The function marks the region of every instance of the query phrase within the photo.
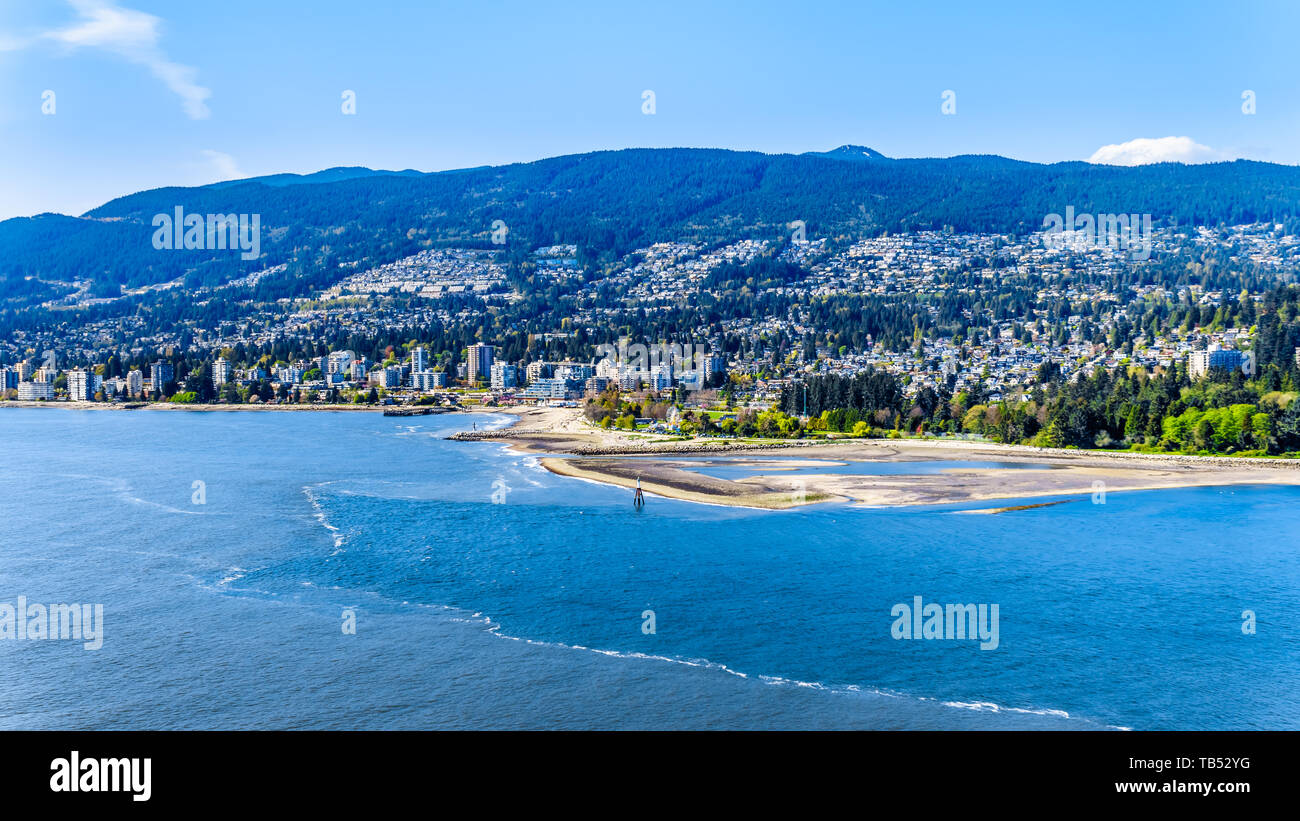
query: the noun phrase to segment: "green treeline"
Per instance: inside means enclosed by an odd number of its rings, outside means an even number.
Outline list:
[[[1295,367],[1284,369],[1270,363],[1259,377],[1249,381],[1239,373],[1214,372],[1192,381],[1181,364],[1168,373],[1153,375],[1142,369],[1098,369],[1089,377],[1064,382],[1053,369],[1043,369],[1053,377],[1019,397],[991,400],[974,392],[952,393],[925,388],[906,400],[892,375],[877,371],[852,376],[822,375],[789,386],[783,391],[778,410],[789,415],[801,414],[807,401],[808,429],[877,436],[887,430],[915,433],[975,434],[997,442],[1051,447],[1129,449],[1139,451],[1261,456],[1300,452],[1300,408]]]

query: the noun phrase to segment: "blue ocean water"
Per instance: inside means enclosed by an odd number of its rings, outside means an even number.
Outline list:
[[[1243,487],[1134,492],[994,516],[963,515],[950,508],[864,509],[835,503],[782,512],[729,509],[653,498],[638,514],[626,490],[556,476],[498,444],[447,442],[450,431],[506,422],[488,414],[389,419],[373,413],[95,411],[1,409],[0,601],[103,603],[104,647],[87,652],[79,642],[0,640],[0,728],[954,728],[1300,729],[1298,487]],[[999,604],[999,647],[985,652],[970,640],[895,640],[890,609],[919,595],[927,602]],[[1256,613],[1257,633],[1243,634],[1243,610]],[[355,612],[356,635],[343,632],[344,610]],[[653,611],[655,632],[643,632],[646,611]]]

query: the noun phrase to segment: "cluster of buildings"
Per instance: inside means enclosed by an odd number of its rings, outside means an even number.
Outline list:
[[[749,353],[731,365],[733,372],[750,375],[755,398],[773,398],[790,378],[812,370],[851,373],[870,367],[900,375],[909,392],[952,382],[957,390],[977,385],[997,398],[1030,382],[1042,363],[1056,363],[1067,378],[1126,365],[1164,368],[1187,361],[1195,374],[1221,364],[1201,365],[1207,349],[1221,350],[1217,360],[1233,359],[1232,367],[1252,373],[1248,328],[1229,328],[1151,335],[1142,328],[1132,302],[1175,301],[1219,308],[1233,295],[1191,284],[1174,289],[1141,282],[1122,289],[1117,283],[1134,281],[1131,255],[1125,249],[1100,246],[1082,249],[1054,247],[1041,236],[926,231],[866,238],[836,249],[823,237],[788,243],[778,258],[805,267],[808,277],[772,286],[763,292],[786,298],[794,305],[787,313],[725,319],[720,323],[725,336],[744,339]],[[978,332],[965,338],[927,334],[919,347],[882,345],[869,339],[865,349],[841,351],[819,345],[815,362],[789,351],[779,359],[771,340],[824,337],[826,330],[805,307],[825,298],[852,296],[907,303],[925,327],[939,324],[941,303],[957,294],[978,307],[964,316]],[[719,252],[739,263],[771,249],[751,242],[725,246],[706,258],[697,244],[661,243],[630,254],[620,275],[638,282],[630,291],[637,311],[647,315],[679,313],[683,302],[698,299],[701,273],[718,264]],[[1300,267],[1300,238],[1283,234],[1278,225],[1258,224],[1224,228],[1158,229],[1151,237],[1152,258],[1182,254],[1196,259],[1211,251],[1227,254],[1229,264],[1282,281],[1295,281]],[[1037,316],[990,316],[986,309],[1009,284],[1032,289]],[[588,309],[579,304],[573,322],[592,326],[609,313],[606,305],[593,301]],[[1049,305],[1072,306],[1071,316],[1049,317]],[[587,286],[593,293],[607,287],[609,277]],[[1126,329],[1119,344],[1108,338],[1117,327]],[[682,329],[687,335],[705,333],[705,328]]]
[[[504,284],[505,267],[496,262],[494,252],[466,249],[429,249],[389,264],[351,275],[322,294],[322,298],[328,299],[350,294],[404,294],[436,299],[450,294],[463,293],[483,295]]]
[[[132,370],[124,376],[107,379],[92,369],[76,368],[59,371],[53,352],[47,352],[44,364],[36,368],[26,361],[19,361],[16,365],[0,369],[0,393],[15,392],[14,398],[23,401],[50,401],[56,398],[56,387],[60,373],[64,378],[67,398],[73,401],[93,401],[102,392],[105,397],[148,398],[174,381],[173,364],[162,360],[152,363],[147,380],[140,369]]]
[[[241,302],[239,317],[208,324],[185,320],[163,328],[150,323],[148,305],[133,313],[39,330],[14,330],[0,345],[0,392],[23,399],[157,396],[176,380],[167,358],[172,350],[207,359],[218,396],[258,382],[302,392],[380,389],[394,400],[463,388],[487,391],[504,401],[569,401],[614,384],[627,391],[716,384],[725,373],[738,400],[770,400],[790,380],[811,372],[853,373],[869,367],[897,374],[909,392],[942,385],[979,388],[995,398],[1023,388],[1045,362],[1058,366],[1065,377],[1128,365],[1158,368],[1185,361],[1194,375],[1219,367],[1253,372],[1249,329],[1227,327],[1151,330],[1141,316],[1147,304],[1193,304],[1212,311],[1239,296],[1203,286],[1198,276],[1176,286],[1152,284],[1161,278],[1133,276],[1133,262],[1122,249],[1053,247],[1039,236],[932,231],[878,236],[854,241],[746,239],[715,246],[685,241],[650,244],[568,283],[552,317],[512,316],[504,264],[489,250],[432,249],[384,266],[368,268],[309,298]],[[493,345],[473,345],[456,366],[436,363],[418,346],[400,361],[374,362],[345,349],[314,358],[262,366],[228,362],[220,352],[230,349],[307,349],[323,340],[376,337],[397,328],[480,326],[487,309],[541,341],[580,334],[601,341],[631,325],[667,328],[678,338],[706,341],[712,352],[701,362],[631,362],[598,354],[589,361],[501,361]],[[1218,256],[1233,270],[1248,270],[1262,282],[1295,281],[1300,267],[1300,239],[1283,234],[1277,225],[1155,230],[1151,258]],[[698,327],[682,327],[679,319],[704,296],[727,297],[709,276],[723,265],[742,265],[773,253],[807,273],[797,280],[752,284],[753,291],[781,309],[720,314]],[[911,345],[867,337],[851,347],[826,343],[835,333],[818,307],[845,296],[905,307],[918,328]],[[561,281],[578,270],[578,248],[558,244],[532,252],[534,269]],[[120,376],[101,378],[92,365],[110,360],[150,363]],[[83,366],[60,373],[49,358],[37,367],[34,352],[54,349]],[[951,326],[954,295],[970,306],[960,318],[970,329],[964,336],[932,329]],[[1018,289],[1030,307],[1021,313],[996,308],[1009,289]],[[457,293],[478,295],[478,303],[436,298]],[[194,304],[201,309],[214,294],[201,289]],[[426,298],[395,301],[395,294]]]
[[[337,350],[321,356],[266,368],[256,365],[240,369],[220,355],[210,362],[210,378],[214,393],[220,400],[223,386],[254,387],[268,381],[277,393],[283,388],[301,392],[380,390],[399,401],[424,394],[447,394],[452,389],[485,392],[497,401],[571,401],[602,392],[612,385],[626,391],[666,391],[682,385],[695,390],[728,371],[725,357],[710,354],[696,359],[664,357],[628,362],[612,356],[595,362],[557,361],[506,362],[496,358],[496,346],[477,344],[467,347],[465,359],[451,372],[435,365],[424,346],[413,347],[403,361],[376,363],[350,350]],[[92,401],[98,398],[121,400],[167,398],[166,390],[191,391],[197,386],[177,381],[173,363],[165,360],[154,361],[147,371],[132,369],[125,375],[106,379],[94,371],[82,368],[60,371],[51,363],[35,369],[27,361],[0,371],[0,391],[17,390],[15,398],[25,401],[51,400],[64,395],[72,401]],[[66,379],[65,389],[56,393],[56,380],[61,373]]]
[[[620,270],[587,286],[588,291],[616,289],[633,299],[665,299],[692,291],[713,271],[726,264],[744,265],[767,251],[775,245],[775,241],[746,239],[709,250],[697,243],[673,242],[657,243],[629,254]]]

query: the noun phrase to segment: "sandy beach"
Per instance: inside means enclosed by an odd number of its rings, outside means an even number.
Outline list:
[[[647,494],[694,502],[769,509],[783,509],[832,501],[874,506],[973,504],[1008,499],[1072,496],[1184,487],[1275,484],[1300,486],[1300,460],[1284,460],[1043,449],[1023,446],[940,439],[737,440],[733,439],[693,439],[597,428],[586,421],[579,409],[520,406],[463,409],[469,411],[511,414],[516,420],[508,428],[457,433],[451,439],[504,442],[517,452],[537,455],[545,468],[559,475],[633,488],[639,484]],[[104,411],[155,412],[217,411],[222,412],[382,412],[386,407],[363,405],[243,405],[150,403],[134,407],[92,402],[7,402],[0,407],[38,407]],[[879,475],[845,472],[854,463],[915,463],[919,469]],[[715,478],[699,471],[722,466],[748,468],[752,475],[734,479]],[[971,512],[1004,513],[1038,506],[1018,505],[1009,507],[987,507]],[[926,471],[925,462],[970,463]],[[1011,466],[989,467],[989,461]]]
[[[1275,484],[1300,485],[1300,461],[1061,450],[935,439],[800,441],[683,440],[599,429],[588,424],[577,409],[529,408],[499,409],[514,414],[518,421],[507,429],[456,435],[454,439],[506,441],[517,451],[541,455],[540,463],[556,474],[633,488],[639,481],[645,493],[695,502],[773,509],[836,501],[872,506],[942,505],[1055,496],[1088,496],[1104,493],[1186,487]],[[877,475],[836,472],[859,462],[916,463],[919,471]],[[698,470],[721,465],[747,467],[754,475],[731,480],[708,476]],[[972,462],[923,473],[926,462]],[[990,507],[979,512],[1003,513],[1034,506]],[[999,462],[1009,467],[989,467],[988,462]]]

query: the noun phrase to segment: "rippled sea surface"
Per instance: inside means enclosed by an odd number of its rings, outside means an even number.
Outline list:
[[[1240,487],[1138,492],[992,516],[959,515],[950,508],[866,509],[837,504],[773,513],[651,499],[638,514],[628,491],[556,476],[497,444],[446,441],[454,430],[505,424],[499,415],[388,418],[371,413],[95,411],[0,409],[0,602],[102,603],[104,647],[89,652],[77,641],[0,640],[0,728],[799,728],[1300,729],[1300,488]],[[916,596],[933,603],[998,604],[999,647],[983,651],[976,640],[895,640],[891,608]],[[1256,634],[1242,633],[1246,610],[1256,614]],[[345,610],[355,614],[355,635],[344,633]]]

